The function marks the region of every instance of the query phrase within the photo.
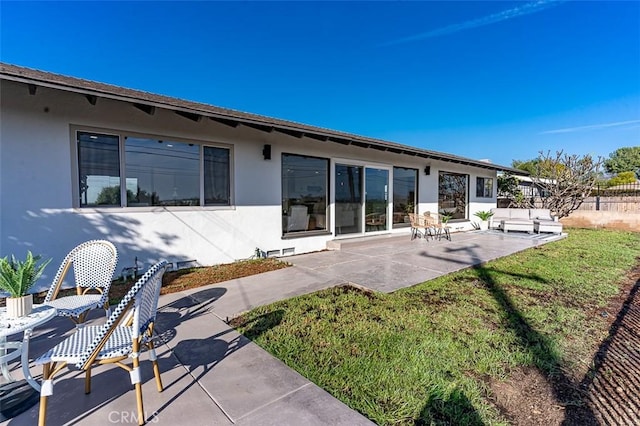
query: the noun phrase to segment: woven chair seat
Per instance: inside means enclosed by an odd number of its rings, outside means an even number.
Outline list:
[[[70,364],[77,364],[91,342],[93,342],[103,326],[86,326],[79,329],[67,339],[45,353],[35,360],[35,364],[41,364],[52,362],[64,361]],[[103,359],[114,358],[129,355],[132,351],[132,327],[122,326],[117,326],[114,331],[96,357],[96,361]]]
[[[63,297],[48,302],[45,304],[57,308],[57,316],[74,317],[78,317],[83,313],[91,309],[99,308],[104,304],[103,299],[103,295],[99,294],[88,294],[84,295],[75,295]]]

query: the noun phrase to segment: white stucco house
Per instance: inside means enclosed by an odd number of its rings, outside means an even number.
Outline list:
[[[135,257],[146,266],[163,257],[170,261],[193,260],[202,265],[225,263],[255,255],[257,249],[273,257],[323,250],[331,240],[381,234],[409,234],[406,212],[445,211],[453,214],[452,224],[460,230],[472,230],[473,213],[496,206],[496,172],[514,170],[491,163],[258,115],[250,114],[7,64],[0,64],[0,256],[24,256],[27,250],[52,258],[51,274],[68,251],[81,242],[104,237],[119,247],[119,271],[134,264]]]

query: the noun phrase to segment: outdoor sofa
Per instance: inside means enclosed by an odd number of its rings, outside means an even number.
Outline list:
[[[552,216],[549,209],[497,208],[491,208],[492,215],[489,221],[489,227],[493,229],[500,229],[504,232],[515,231],[543,233],[562,233],[562,223],[559,222],[557,217]]]

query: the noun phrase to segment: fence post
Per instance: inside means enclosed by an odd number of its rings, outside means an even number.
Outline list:
[[[596,206],[595,204],[596,211],[599,211],[600,209],[600,184],[597,184],[596,201]]]

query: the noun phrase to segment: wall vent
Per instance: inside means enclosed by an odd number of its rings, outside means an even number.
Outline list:
[[[268,250],[267,253],[266,257],[275,257],[280,255],[280,250]]]

